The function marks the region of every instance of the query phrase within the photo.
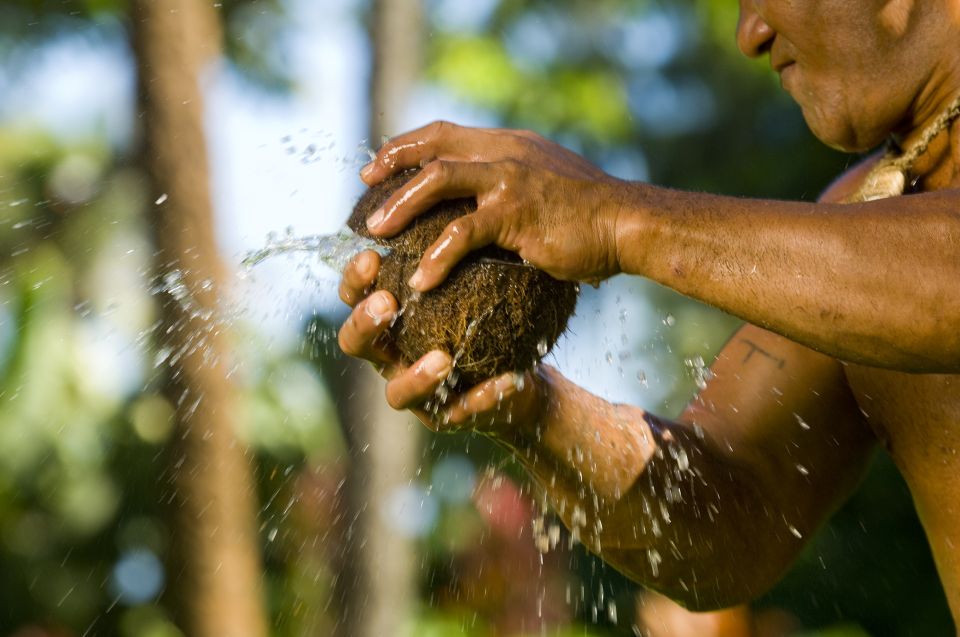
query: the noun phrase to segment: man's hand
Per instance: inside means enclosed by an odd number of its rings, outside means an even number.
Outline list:
[[[454,365],[447,352],[431,351],[409,366],[404,364],[390,342],[387,333],[400,309],[394,296],[383,289],[366,296],[376,277],[380,264],[380,257],[375,251],[366,251],[354,258],[346,267],[340,287],[340,298],[354,309],[339,332],[339,345],[346,354],[371,361],[388,381],[386,387],[386,400],[394,409],[409,409],[429,428],[435,431],[453,431],[470,428],[509,442],[513,441],[524,427],[532,429],[538,421],[541,403],[538,374],[532,372],[519,376],[511,372],[489,380],[459,395],[446,395],[446,383]]]
[[[615,236],[618,196],[624,185],[574,153],[529,131],[466,128],[440,121],[391,140],[380,149],[375,159],[361,170],[361,177],[370,186],[403,169],[422,166],[423,170],[407,184],[396,191],[367,222],[371,234],[390,237],[401,231],[412,219],[443,199],[469,197],[477,199],[477,211],[451,222],[425,254],[409,285],[422,292],[437,286],[468,252],[493,243],[513,252],[558,279],[596,283],[619,272]]]

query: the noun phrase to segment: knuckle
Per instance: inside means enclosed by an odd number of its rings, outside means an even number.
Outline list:
[[[447,227],[445,234],[449,237],[461,241],[468,242],[473,238],[475,231],[475,222],[472,215],[464,217],[451,222]]]
[[[502,167],[501,167],[504,174],[509,177],[517,177],[523,170],[523,165],[517,158],[509,158],[502,161]]]
[[[534,138],[535,134],[528,130],[518,130],[513,132],[513,144],[515,149],[521,153],[527,152],[532,146],[534,142]]]
[[[478,214],[474,222],[473,232],[470,237],[471,240],[489,239],[497,236],[503,225],[501,218],[504,213],[505,204],[499,204],[495,207],[484,211],[483,214]]]
[[[524,129],[520,131],[522,135],[526,138],[531,141],[538,141],[544,139],[540,134],[534,131],[528,129]]]
[[[443,120],[436,120],[430,124],[430,136],[434,138],[439,138],[453,126],[449,121]]]
[[[425,174],[425,178],[431,181],[444,181],[449,175],[449,162],[441,160],[434,160],[428,164],[424,169]]]

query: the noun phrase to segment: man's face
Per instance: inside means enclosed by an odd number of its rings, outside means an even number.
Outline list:
[[[849,151],[865,150],[879,144],[890,132],[915,126],[938,113],[944,100],[949,100],[960,86],[958,68],[960,2],[953,0],[740,0],[740,21],[737,34],[738,45],[746,55],[753,57],[769,53],[772,67],[780,74],[782,85],[800,105],[813,133],[826,144]]]

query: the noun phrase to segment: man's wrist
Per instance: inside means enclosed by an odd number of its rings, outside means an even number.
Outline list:
[[[657,190],[654,186],[639,182],[622,182],[623,186],[619,196],[615,198],[613,243],[616,257],[617,272],[639,275],[645,275],[648,271],[647,264],[654,242],[653,238],[656,231],[652,211],[651,201]]]
[[[546,366],[539,364],[524,375],[525,382],[530,385],[521,390],[517,400],[522,402],[515,403],[515,409],[509,423],[496,432],[490,432],[493,438],[513,450],[529,453],[541,442],[544,424],[551,400],[552,390]]]

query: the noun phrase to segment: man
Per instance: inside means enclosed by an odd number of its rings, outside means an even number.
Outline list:
[[[339,333],[343,350],[382,365],[390,405],[414,410],[431,429],[474,427],[511,449],[548,493],[564,522],[592,549],[622,572],[694,609],[720,608],[758,597],[779,579],[812,534],[855,488],[879,440],[908,481],[935,557],[955,621],[960,617],[960,276],[960,195],[951,190],[960,184],[960,127],[950,113],[960,89],[960,4],[958,0],[740,0],[739,47],[750,58],[766,54],[818,138],[851,153],[874,147],[891,135],[917,156],[907,176],[913,195],[850,204],[880,158],[872,157],[842,176],[816,204],[741,199],[673,191],[614,179],[573,154],[529,132],[469,129],[440,122],[391,140],[360,175],[370,185],[405,167],[424,165],[422,172],[393,196],[369,225],[374,234],[390,237],[437,200],[476,196],[478,212],[451,223],[423,258],[410,286],[431,290],[469,250],[496,242],[558,278],[596,283],[620,271],[647,277],[748,321],[712,363],[713,379],[676,422],[592,396],[544,364],[519,383],[510,375],[490,380],[449,401],[439,421],[418,410],[452,369],[449,353],[432,352],[407,368],[379,338],[399,307],[385,290],[363,297],[378,271],[378,255],[364,252],[346,270],[340,296],[356,308]]]

